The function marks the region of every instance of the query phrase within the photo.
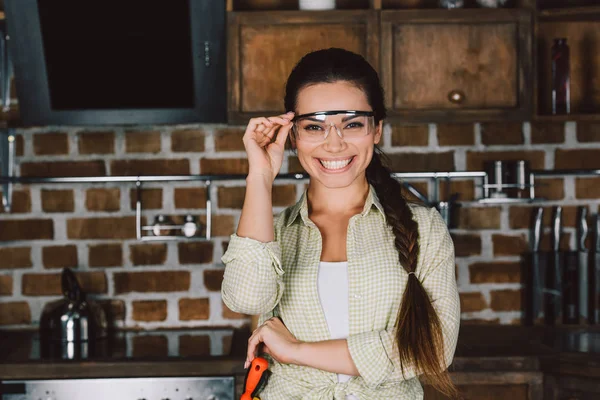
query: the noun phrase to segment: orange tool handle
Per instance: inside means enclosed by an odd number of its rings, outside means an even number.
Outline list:
[[[239,400],[253,400],[252,396],[259,385],[264,374],[268,368],[268,361],[261,357],[256,357],[251,363],[246,376],[244,392]]]

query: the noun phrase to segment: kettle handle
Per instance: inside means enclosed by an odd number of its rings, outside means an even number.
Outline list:
[[[68,268],[64,268],[62,272],[61,282],[62,284],[62,291],[65,296],[69,299],[73,301],[80,301],[82,293],[81,288],[74,273]]]

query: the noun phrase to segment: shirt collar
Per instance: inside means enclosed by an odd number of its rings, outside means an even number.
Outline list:
[[[292,225],[300,215],[305,225],[314,225],[308,217],[307,189],[306,188],[301,198],[291,209],[289,218],[287,222],[286,226]],[[377,196],[375,189],[372,185],[369,185],[369,192],[364,205],[361,215],[366,216],[372,209],[374,207],[380,212],[385,222],[386,220],[385,211]]]

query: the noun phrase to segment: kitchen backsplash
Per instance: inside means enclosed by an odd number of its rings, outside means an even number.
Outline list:
[[[131,328],[154,328],[198,326],[239,326],[249,321],[248,317],[230,311],[223,305],[220,294],[223,266],[220,259],[237,224],[244,195],[244,180],[215,182],[210,190],[213,203],[213,239],[208,242],[196,239],[153,243],[136,241],[135,184],[47,184],[15,185],[12,212],[0,214],[0,328],[36,327],[44,304],[60,296],[60,271],[62,267],[74,267],[85,290],[108,306],[119,326]],[[17,130],[17,170],[19,176],[156,175],[169,174],[244,174],[248,168],[241,140],[244,128],[219,125],[170,126],[102,128],[47,127]],[[481,170],[484,160],[520,158],[529,160],[533,169],[600,168],[600,123],[499,123],[396,126],[386,125],[383,146],[389,155],[393,170],[399,172],[426,171]],[[528,249],[528,232],[532,205],[484,205],[473,201],[480,195],[479,180],[452,180],[450,187],[442,185],[443,198],[454,192],[460,192],[457,225],[452,231],[456,249],[457,278],[460,292],[463,319],[471,323],[520,324],[521,306],[520,257]],[[596,214],[600,203],[600,178],[555,177],[537,180],[536,195],[547,198],[543,206],[563,205],[565,230],[562,246],[573,248],[576,210],[579,205],[589,206],[590,215]],[[181,216],[189,214],[202,218],[205,214],[206,187],[198,182],[143,184],[144,222],[151,223],[158,214]],[[300,198],[306,181],[277,181],[274,191],[275,213],[279,212]],[[297,160],[291,151],[284,161],[282,172],[300,171]],[[425,194],[433,195],[432,183],[410,181]],[[546,232],[541,247],[549,248],[549,212],[545,212]]]

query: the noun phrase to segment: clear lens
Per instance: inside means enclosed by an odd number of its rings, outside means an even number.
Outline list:
[[[336,134],[345,140],[350,140],[368,135],[374,128],[374,119],[372,116],[358,115],[350,113],[345,114],[341,113],[332,115],[314,115],[301,118],[296,120],[293,127],[296,136],[298,140],[314,142],[324,141],[328,135]]]

